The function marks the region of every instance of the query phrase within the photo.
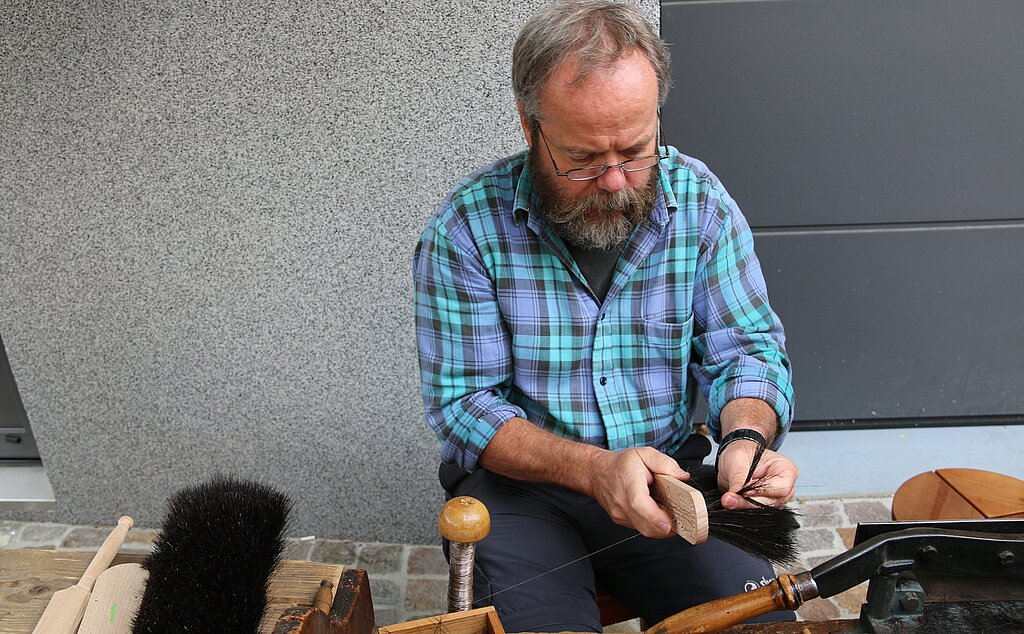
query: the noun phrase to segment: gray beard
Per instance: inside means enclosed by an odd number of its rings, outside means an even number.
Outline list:
[[[540,162],[548,159],[531,150],[528,158],[534,189],[542,214],[563,239],[578,247],[586,249],[610,249],[626,242],[636,226],[651,217],[657,193],[656,169],[651,169],[647,182],[640,188],[610,192],[602,191],[577,199],[566,196],[558,188],[554,179],[562,177],[550,175]]]

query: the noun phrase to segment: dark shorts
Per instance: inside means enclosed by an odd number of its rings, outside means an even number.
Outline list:
[[[694,547],[680,538],[650,539],[637,535],[635,530],[616,525],[594,499],[558,486],[515,481],[481,469],[462,478],[446,479],[442,468],[442,480],[451,495],[468,495],[483,501],[491,516],[491,532],[478,544],[474,572],[474,607],[494,605],[506,631],[602,631],[595,596],[596,583],[642,616],[648,626],[689,607],[758,587],[776,576],[771,565],[713,538],[706,543]],[[795,620],[793,612],[773,612],[755,621]]]

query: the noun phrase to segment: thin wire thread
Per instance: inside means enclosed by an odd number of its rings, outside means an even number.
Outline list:
[[[472,606],[473,566],[476,549],[476,543],[465,543],[451,542],[450,551],[450,571],[448,593],[448,612],[455,612],[469,610]]]
[[[527,583],[531,582],[569,566],[589,558],[606,550],[610,549],[642,535],[638,532],[630,536],[583,556],[552,569],[517,583],[511,586],[477,599],[473,599],[473,604],[490,599],[506,591],[511,590]],[[747,484],[750,484],[750,480],[763,452],[763,447],[761,451],[756,453],[748,474]],[[722,524],[743,528],[743,525]],[[763,487],[763,489],[769,489],[773,487]],[[760,506],[764,506],[759,503],[755,503]]]
[[[478,599],[474,599],[474,603],[490,599],[497,595],[538,579],[566,567],[574,564],[640,536],[642,534],[638,532],[632,535],[614,543],[552,569],[508,587]]]

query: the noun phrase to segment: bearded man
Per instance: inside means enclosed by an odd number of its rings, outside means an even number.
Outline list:
[[[654,473],[688,478],[679,461],[701,461],[712,448],[706,437],[693,432],[693,411],[698,385],[710,405],[706,428],[720,442],[719,482],[727,509],[749,504],[739,496],[759,443],[769,445],[754,474],[767,480],[763,503],[783,505],[792,497],[798,469],[777,450],[792,419],[792,388],[782,326],[770,307],[748,225],[722,184],[703,164],[662,143],[658,116],[669,86],[668,52],[640,11],[628,5],[596,0],[550,5],[523,28],[513,51],[513,84],[528,150],[498,161],[465,178],[441,204],[422,235],[414,256],[417,339],[426,419],[442,443],[440,480],[448,495],[472,495],[490,510],[492,531],[477,547],[474,594],[478,604],[494,604],[507,631],[601,631],[594,587],[598,583],[652,624],[694,604],[737,593],[773,577],[771,566],[715,539],[696,547],[672,536],[670,518],[649,495]]]

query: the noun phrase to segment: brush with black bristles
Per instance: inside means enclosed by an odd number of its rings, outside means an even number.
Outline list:
[[[267,606],[268,583],[285,547],[284,535],[292,505],[287,497],[264,484],[218,476],[210,482],[183,489],[170,499],[162,530],[143,566],[149,573],[149,580],[133,625],[135,634],[159,634],[183,632],[257,632]]]
[[[754,506],[747,508],[727,509],[721,505],[722,492],[718,489],[718,472],[716,467],[708,465],[686,467],[691,477],[686,483],[662,474],[656,474],[652,495],[666,506],[673,519],[673,529],[691,544],[703,543],[709,535],[735,546],[757,557],[778,565],[786,566],[796,564],[799,556],[796,531],[799,527],[796,511],[787,507],[779,508],[766,505],[754,499],[766,485],[762,479],[753,480],[752,476],[763,451],[762,446],[756,454],[747,477],[747,484],[736,493]]]

